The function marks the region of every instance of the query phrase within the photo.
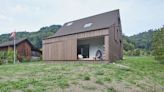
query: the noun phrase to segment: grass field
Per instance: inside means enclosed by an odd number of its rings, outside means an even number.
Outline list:
[[[0,68],[0,92],[164,92],[164,65],[160,64],[157,62],[151,57],[125,57],[124,60],[116,62],[115,64],[99,64],[77,63],[68,63],[56,64],[40,62],[33,62],[11,65],[1,65]]]

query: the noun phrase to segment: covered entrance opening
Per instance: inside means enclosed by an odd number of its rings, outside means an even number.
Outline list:
[[[101,37],[94,37],[88,38],[78,39],[77,42],[77,54],[78,60],[103,60],[104,54],[104,36],[99,36]]]

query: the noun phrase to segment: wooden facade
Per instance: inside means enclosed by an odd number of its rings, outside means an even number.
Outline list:
[[[113,18],[115,19],[114,24],[110,25],[110,26],[98,29],[89,30],[87,31],[83,31],[67,35],[57,36],[47,38],[43,40],[43,60],[47,61],[64,60],[78,60],[77,50],[78,48],[78,41],[82,39],[86,39],[98,37],[103,37],[104,41],[103,39],[104,46],[103,51],[103,60],[112,62],[113,61],[120,59],[122,59],[122,33],[120,20],[118,20],[119,14],[118,14]],[[60,30],[64,31],[63,30],[64,28]],[[79,21],[81,21],[80,19]]]
[[[16,46],[17,56],[18,60],[19,58],[21,62],[23,58],[27,58],[25,59],[30,60],[31,58],[31,49],[32,49],[28,42],[25,41],[21,43]]]
[[[122,32],[117,32],[116,29],[119,28],[114,26],[106,29],[102,29],[88,32],[75,34],[66,36],[58,37],[59,38],[54,38],[43,40],[43,60],[49,61],[58,60],[78,60],[77,57],[77,43],[78,39],[90,38],[95,37],[102,36],[104,37],[104,41],[105,51],[103,56],[104,56],[103,60],[111,60],[113,61],[117,59],[121,59],[122,57],[122,43],[119,42],[122,42],[122,35],[121,37]],[[114,39],[114,35],[118,37],[116,37]],[[118,53],[120,54],[117,54]]]
[[[31,60],[32,55],[33,57],[32,52],[34,52],[38,53],[38,57],[42,56],[41,55],[41,51],[33,47],[31,43],[26,39],[23,39],[19,41],[16,41],[16,44],[17,58],[20,62],[21,61],[24,59],[29,60]],[[8,41],[10,42],[7,42],[3,44],[0,45],[0,51],[8,51],[8,49],[12,49],[13,51],[13,41]]]

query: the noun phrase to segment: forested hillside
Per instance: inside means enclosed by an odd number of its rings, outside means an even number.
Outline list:
[[[17,32],[16,37],[16,39],[24,38],[28,38],[32,43],[32,44],[38,48],[41,48],[42,46],[42,39],[47,37],[50,36],[54,35],[54,33],[62,26],[60,25],[53,25],[46,27],[42,27],[39,31],[35,32]],[[11,40],[9,38],[10,34],[3,34],[1,35],[0,36],[0,43],[2,43]]]
[[[151,49],[152,44],[152,40],[153,34],[156,30],[148,30],[150,31],[140,33],[129,37],[124,35],[123,36],[123,42],[124,48],[124,52],[130,52],[128,51],[132,52],[137,50],[135,49],[139,50],[138,49],[146,51],[150,51]],[[39,48],[43,47],[42,46],[42,39],[47,37],[50,36],[54,35],[55,32],[59,30],[58,29],[62,26],[60,25],[53,25],[46,27],[42,27],[39,31],[35,32],[17,32],[17,39],[23,38],[27,38],[31,41],[33,45]],[[0,43],[10,40],[9,38],[10,34],[4,34],[0,35]]]
[[[148,32],[143,32],[133,36],[130,36],[129,39],[131,39],[132,43],[133,41],[134,43],[137,49],[138,48],[143,49],[150,50],[152,45],[152,41],[153,33],[157,30],[148,30]]]
[[[124,53],[124,54],[131,55],[136,55],[134,56],[143,55],[148,55],[152,54],[152,40],[154,32],[158,31],[156,29],[154,30],[150,29],[152,30],[148,30],[147,32],[143,32],[132,36],[126,37],[128,36],[123,36]]]

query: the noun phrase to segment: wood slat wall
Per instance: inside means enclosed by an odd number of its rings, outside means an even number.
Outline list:
[[[77,51],[77,46],[76,48],[77,44],[77,40],[75,39],[71,39],[67,40],[59,41],[53,43],[45,44],[43,46],[43,60],[76,60],[77,58],[77,53],[76,55]]]
[[[43,40],[43,60],[51,60],[49,61],[56,60],[77,60],[77,40],[80,39],[84,38],[93,37],[107,35],[109,30],[107,29],[102,29],[104,30],[100,30],[88,32],[82,33],[71,35],[55,38],[54,38]]]
[[[58,41],[70,39],[78,39],[92,37],[100,36],[107,35],[109,34],[109,30],[107,29],[101,29],[103,30],[99,30],[87,32],[81,33],[70,35],[60,37],[47,39],[43,40],[43,46],[45,44],[52,43]]]
[[[105,56],[104,54],[104,60],[109,60],[109,36],[107,35],[108,36],[104,36],[104,42],[105,44],[104,45],[105,49],[104,47],[105,51],[104,49],[105,53],[104,51]]]

